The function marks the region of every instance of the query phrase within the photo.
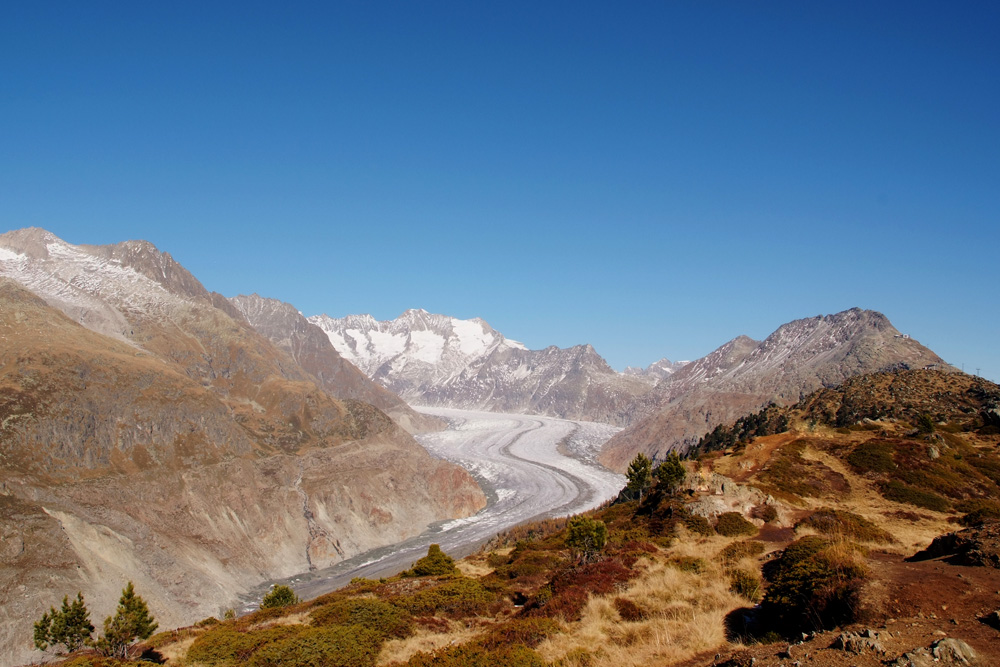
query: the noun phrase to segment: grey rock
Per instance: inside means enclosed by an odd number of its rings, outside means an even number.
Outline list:
[[[834,641],[830,648],[838,649],[857,654],[869,652],[876,652],[882,654],[886,652],[884,648],[878,639],[878,634],[872,630],[869,629],[860,634],[849,632],[841,633]]]
[[[953,638],[947,638],[935,642],[932,646],[932,653],[934,657],[944,664],[960,665],[967,666],[978,665],[978,656],[974,649],[965,642],[959,639]]]
[[[926,648],[919,648],[909,652],[897,658],[894,662],[890,664],[890,667],[935,667],[936,663],[935,659]]]

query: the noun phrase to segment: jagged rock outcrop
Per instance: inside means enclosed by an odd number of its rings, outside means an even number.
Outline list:
[[[836,385],[853,376],[893,368],[947,366],[938,356],[914,340],[899,333],[882,313],[854,308],[837,314],[798,320],[782,326],[760,343],[742,335],[710,354],[681,368],[632,405],[637,420],[607,443],[601,457],[602,463],[621,472],[638,452],[660,457],[672,450],[684,451],[695,445],[700,437],[720,424],[725,424],[774,402],[780,405],[793,404],[817,389]]]
[[[410,433],[417,433],[442,429],[446,425],[439,419],[417,413],[397,396],[370,380],[356,367],[341,357],[332,345],[327,335],[318,327],[310,322],[291,304],[253,294],[234,297],[229,300],[239,314],[258,332],[287,353],[305,370],[319,380],[322,387],[335,398],[349,398],[367,402],[379,408]]]
[[[338,320],[322,315],[309,319],[325,331],[336,350],[376,381],[412,404],[547,415],[573,419],[583,419],[623,425],[631,419],[631,402],[651,389],[656,378],[616,373],[589,344],[563,349],[551,346],[542,350],[527,350],[523,344],[507,339],[481,319],[461,320],[420,310],[408,310],[395,320],[378,321],[369,315],[353,315]]]
[[[953,564],[988,567],[1000,569],[1000,521],[990,521],[985,523],[942,535],[935,538],[927,548],[910,558],[915,561],[937,558],[945,558]]]
[[[31,623],[65,594],[82,590],[95,617],[111,613],[124,582],[132,579],[163,626],[182,625],[219,612],[260,581],[327,565],[366,549],[406,539],[434,521],[468,515],[484,505],[484,495],[466,471],[432,457],[378,408],[356,400],[335,399],[309,370],[224,308],[186,270],[148,244],[134,241],[107,247],[73,246],[40,229],[0,234],[0,553],[0,665],[30,658]]]

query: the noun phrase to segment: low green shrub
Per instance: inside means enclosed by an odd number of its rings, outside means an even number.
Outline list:
[[[241,632],[228,625],[223,624],[214,626],[196,639],[188,650],[187,661],[210,667],[228,667],[246,663],[255,652],[264,646],[293,637],[302,631],[302,626],[275,626],[251,631]]]
[[[896,462],[892,460],[893,446],[886,442],[867,442],[854,448],[854,451],[847,455],[847,462],[862,472],[891,472],[896,469]]]
[[[148,639],[143,641],[144,645],[152,649],[158,649],[166,645],[183,640],[190,637],[196,636],[201,633],[193,628],[184,628],[176,630],[169,630],[156,633]]]
[[[719,515],[715,528],[715,530],[718,534],[729,537],[733,537],[741,535],[755,535],[759,532],[757,527],[737,512],[727,512]]]
[[[940,512],[948,511],[949,506],[948,501],[935,493],[911,487],[895,479],[881,485],[881,492],[884,497],[890,500]]]
[[[689,556],[679,556],[670,559],[669,564],[684,572],[699,574],[706,572],[709,566],[708,562],[701,558]]]
[[[822,508],[797,523],[795,528],[808,527],[828,536],[842,536],[865,542],[884,544],[896,542],[891,534],[880,528],[876,524],[865,518],[851,512],[829,508]]]
[[[309,628],[295,636],[268,644],[253,655],[248,664],[252,667],[373,667],[381,648],[382,636],[377,632],[356,626],[345,627],[336,625],[335,627]]]
[[[689,514],[683,518],[682,522],[686,529],[695,534],[705,536],[710,536],[715,532],[711,524],[708,519],[702,516],[693,514]]]
[[[724,564],[734,563],[742,559],[754,557],[761,555],[765,549],[765,543],[754,540],[741,540],[729,544],[720,551],[716,558]]]
[[[452,558],[443,552],[438,544],[430,544],[427,555],[421,558],[413,565],[411,569],[402,573],[402,576],[414,577],[446,575],[456,573],[457,569]]]
[[[730,590],[738,595],[751,602],[756,603],[760,601],[762,594],[762,581],[760,576],[755,572],[743,569],[734,569],[728,573],[730,584]]]
[[[513,552],[505,563],[495,566],[494,574],[498,577],[510,580],[548,576],[552,569],[556,567],[562,560],[558,554],[549,551],[524,550]]]
[[[268,609],[285,607],[296,604],[301,601],[291,588],[285,585],[279,585],[272,586],[272,590],[264,596],[260,604],[260,609]]]
[[[793,633],[805,629],[826,629],[856,621],[861,608],[860,592],[868,576],[863,549],[849,541],[834,542],[814,535],[799,539],[786,547],[778,558],[765,566],[764,573],[769,582],[761,607],[762,616],[771,628],[784,633]]]
[[[460,577],[406,596],[401,596],[393,600],[394,604],[417,616],[440,614],[455,618],[462,618],[486,614],[490,605],[497,601],[497,596],[482,585],[479,581],[464,577]]]
[[[964,501],[957,504],[955,509],[965,514],[958,520],[962,525],[971,526],[990,521],[1000,520],[1000,502],[990,499],[984,499],[978,498]]]
[[[339,625],[346,626],[360,626],[377,632],[386,637],[405,638],[413,633],[413,621],[411,615],[397,606],[382,600],[366,598],[337,601],[314,610],[310,615],[312,625],[318,627]]]

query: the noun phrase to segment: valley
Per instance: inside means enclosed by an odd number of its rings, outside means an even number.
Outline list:
[[[438,543],[449,553],[463,557],[500,532],[527,521],[575,514],[595,508],[618,493],[625,483],[625,477],[610,471],[594,462],[600,447],[620,429],[600,423],[572,421],[532,415],[508,414],[424,407],[418,412],[444,419],[448,424],[448,430],[417,436],[418,441],[434,456],[463,466],[477,479],[487,496],[487,506],[471,517],[435,523],[420,535],[401,543],[367,551],[327,568],[290,577],[277,582],[291,585],[304,600],[341,588],[355,577],[375,578],[399,572],[426,553],[429,544]],[[253,611],[273,581],[254,589],[243,601],[243,611]]]

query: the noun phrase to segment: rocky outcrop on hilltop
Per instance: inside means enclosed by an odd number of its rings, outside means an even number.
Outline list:
[[[147,244],[121,244],[104,249],[70,245],[40,229],[0,234],[0,532],[4,564],[0,574],[0,665],[30,658],[31,622],[66,593],[82,590],[92,608],[112,609],[124,582],[132,579],[164,626],[186,624],[221,611],[260,581],[328,565],[367,549],[405,539],[435,521],[473,514],[486,500],[466,471],[432,457],[377,407],[352,399],[338,400],[294,358],[227,311],[191,275]]]
[[[739,416],[753,412],[773,402],[782,405],[793,404],[818,388],[836,386],[852,376],[888,369],[947,365],[938,356],[913,339],[900,334],[882,313],[854,308],[837,314],[798,320],[782,326],[760,343],[742,335],[706,356],[681,368],[633,404],[637,421],[610,440],[604,448],[601,461],[613,469],[623,470],[638,452],[663,458],[670,450],[685,451],[696,444],[700,437],[718,425],[732,422]]]
[[[413,404],[546,415],[572,419],[584,419],[621,425],[629,422],[631,402],[651,389],[656,380],[652,377],[624,375],[613,370],[589,344],[563,349],[552,346],[541,350],[527,350],[523,344],[508,339],[480,319],[464,320],[411,309],[393,321],[378,321],[366,314],[337,319],[317,315],[309,320],[323,329],[338,352],[379,383]]]
[[[334,397],[355,399],[374,405],[384,411],[410,434],[443,429],[445,425],[440,419],[418,413],[411,408],[396,395],[373,382],[352,364],[341,357],[322,330],[310,322],[291,304],[253,294],[234,297],[229,300],[241,317],[258,332],[291,356],[301,367],[318,379],[322,387]]]

